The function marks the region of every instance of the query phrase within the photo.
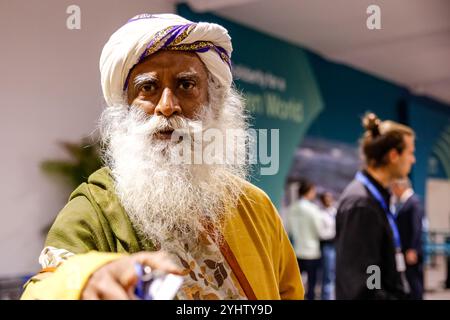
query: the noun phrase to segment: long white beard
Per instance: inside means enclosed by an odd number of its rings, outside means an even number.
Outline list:
[[[173,164],[172,157],[179,154],[183,144],[155,138],[153,134],[169,127],[176,129],[188,129],[191,133],[200,131],[200,122],[191,120],[178,116],[174,116],[168,119],[160,116],[148,116],[138,108],[122,106],[105,108],[100,121],[102,137],[107,144],[104,156],[115,180],[115,190],[135,229],[145,241],[149,240],[164,249],[169,250],[173,239],[181,241],[196,241],[204,228],[204,223],[208,221],[214,227],[213,237],[220,241],[220,235],[231,208],[235,205],[242,191],[239,179],[246,177],[248,167],[245,163],[205,164]],[[229,98],[225,98],[222,108],[204,107],[200,119],[204,130],[208,128],[216,128],[225,133],[225,129],[239,129],[245,142],[247,126],[242,104],[238,96],[230,92]],[[245,146],[225,144],[228,152],[234,153],[236,156],[245,151]]]

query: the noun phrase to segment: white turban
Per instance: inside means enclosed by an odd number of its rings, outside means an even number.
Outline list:
[[[101,81],[104,98],[109,106],[124,103],[124,94],[131,69],[145,58],[161,49],[190,51],[196,52],[211,74],[225,87],[230,87],[232,82],[231,65],[230,59],[232,51],[231,39],[226,29],[218,24],[201,22],[195,23],[174,14],[142,14],[131,19],[113,34],[103,48],[100,60]]]

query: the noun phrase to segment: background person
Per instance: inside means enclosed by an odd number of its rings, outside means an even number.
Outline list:
[[[402,244],[402,250],[405,256],[406,268],[406,276],[411,289],[411,298],[417,300],[422,300],[424,288],[423,269],[423,248],[422,243],[423,225],[423,221],[425,217],[425,211],[420,199],[414,192],[411,186],[409,179],[404,179],[394,180],[391,186],[391,190],[395,196],[396,220]]]
[[[394,180],[407,177],[415,161],[414,150],[415,134],[411,128],[392,121],[381,121],[374,113],[369,113],[364,117],[363,122],[365,132],[360,142],[364,165],[364,169],[357,173],[356,177],[345,189],[339,201],[336,219],[336,299],[398,299],[405,298],[408,291],[408,286],[404,273],[405,269],[399,234],[394,218],[389,209],[390,201],[390,193],[388,188]],[[370,274],[366,272],[371,265],[379,268],[380,274],[376,276],[380,283],[380,288],[369,287],[368,282]]]
[[[322,264],[321,262],[322,270],[322,281],[321,300],[334,300],[335,296],[334,289],[335,291],[335,274],[336,254],[334,241],[335,239],[335,227],[336,209],[332,193],[328,192],[324,192],[320,194],[319,199],[321,204],[324,221],[330,229],[330,233],[328,238],[322,238],[320,243],[321,247]]]
[[[288,214],[289,223],[299,266],[301,271],[307,273],[307,287],[306,298],[309,300],[315,300],[315,288],[317,280],[317,276],[320,265],[321,252],[320,251],[320,238],[330,238],[334,230],[327,228],[326,221],[318,205],[313,202],[316,197],[316,188],[314,184],[305,179],[300,181],[299,194],[299,200],[290,207]]]

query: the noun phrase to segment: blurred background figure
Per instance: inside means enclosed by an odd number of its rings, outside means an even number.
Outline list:
[[[406,276],[411,289],[411,298],[417,300],[422,300],[424,288],[423,275],[423,246],[422,242],[423,222],[425,215],[424,208],[419,198],[414,192],[408,178],[395,180],[391,186],[391,190],[394,196],[394,204],[396,220],[400,236],[402,247],[402,251],[405,256],[406,268]]]
[[[381,121],[374,113],[368,113],[363,120],[365,132],[361,140],[361,150],[365,164],[364,169],[356,174],[355,178],[344,191],[338,207],[336,221],[337,232],[336,245],[336,299],[406,299],[409,290],[405,274],[405,264],[398,229],[395,222],[395,218],[390,210],[390,193],[388,189],[390,185],[394,180],[407,177],[415,160],[415,134],[412,129],[404,125],[391,121]]]
[[[293,240],[294,247],[301,272],[306,273],[307,279],[307,286],[306,299],[311,300],[315,300],[315,289],[317,280],[317,276],[320,265],[321,258],[320,243],[321,239],[328,239],[333,237],[333,228],[327,227],[325,216],[319,206],[313,202],[316,197],[316,188],[313,183],[305,179],[300,181],[299,192],[299,200],[292,205],[289,210],[288,215],[290,230]]]
[[[335,222],[336,212],[335,201],[332,193],[326,191],[319,195],[320,204],[322,208],[322,213],[324,222],[324,226],[328,231],[328,237],[322,239],[320,243],[321,247],[322,263],[322,275],[321,298],[323,300],[334,300],[335,298],[334,290],[335,286],[335,265],[336,255],[334,242],[335,234]]]

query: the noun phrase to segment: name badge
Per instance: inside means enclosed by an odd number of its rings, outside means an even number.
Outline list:
[[[404,256],[402,252],[397,252],[395,256],[396,260],[396,268],[398,272],[404,272],[406,270],[406,266]]]

